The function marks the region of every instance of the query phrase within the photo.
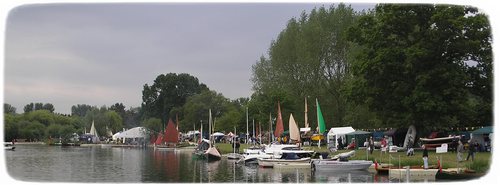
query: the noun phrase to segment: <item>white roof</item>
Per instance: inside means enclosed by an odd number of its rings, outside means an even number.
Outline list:
[[[305,128],[300,128],[300,132],[308,132],[312,129],[309,127]]]
[[[115,137],[117,138],[145,138],[147,136],[146,131],[147,130],[143,127],[134,127],[134,128],[124,131],[120,133]]]
[[[352,132],[356,132],[355,131],[352,127],[334,127],[329,130],[328,135],[344,135]]]
[[[212,136],[224,136],[224,134],[220,132],[215,132],[217,133],[213,133]]]

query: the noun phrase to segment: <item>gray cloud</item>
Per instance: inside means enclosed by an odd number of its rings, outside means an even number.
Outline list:
[[[31,102],[54,103],[57,112],[69,114],[71,106],[76,104],[105,105],[121,102],[128,106],[140,106],[142,86],[147,83],[151,84],[157,75],[168,73],[188,73],[199,78],[202,83],[232,99],[251,96],[251,67],[261,56],[266,54],[271,41],[275,39],[290,18],[299,16],[302,11],[308,12],[320,4],[185,4],[56,4],[28,5],[15,8],[10,12],[7,22],[5,53],[5,102],[13,105],[21,112],[24,105]],[[373,5],[360,5],[352,5],[357,10],[372,8]]]

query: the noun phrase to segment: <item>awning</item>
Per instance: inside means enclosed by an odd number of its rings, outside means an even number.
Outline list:
[[[486,126],[488,127],[484,127],[473,131],[472,134],[488,134],[493,133],[493,129],[492,126]]]
[[[143,138],[147,137],[146,133],[146,129],[143,127],[137,127],[130,129],[123,132],[117,135],[116,138]]]
[[[329,130],[328,135],[343,135],[354,132],[356,131],[351,127],[334,127]]]

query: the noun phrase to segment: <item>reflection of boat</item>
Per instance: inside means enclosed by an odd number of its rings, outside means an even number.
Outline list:
[[[447,181],[465,180],[469,180],[479,178],[483,176],[485,174],[473,173],[466,173],[468,172],[457,173],[457,171],[446,171],[444,170],[441,172],[438,171],[436,174],[436,180]]]
[[[396,169],[389,169],[389,179],[396,179],[407,180],[408,176],[411,180],[434,180],[439,169],[428,169],[416,168],[412,168],[406,167],[408,168]]]
[[[316,171],[317,170],[328,170],[335,171],[356,170],[365,170],[369,168],[373,163],[372,161],[362,160],[349,160],[347,159],[354,155],[355,151],[354,150],[352,151],[346,152],[339,154],[335,156],[331,159],[318,159],[312,160],[311,165],[312,170]]]
[[[374,175],[368,171],[364,170],[355,170],[351,171],[338,171],[334,173],[330,171],[313,171],[312,175],[315,177],[316,182],[322,182],[337,183],[358,182],[373,182],[374,180]]]

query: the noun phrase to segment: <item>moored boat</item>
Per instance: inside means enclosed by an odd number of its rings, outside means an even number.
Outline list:
[[[281,157],[282,158],[268,158],[270,159],[259,158],[258,161],[259,166],[264,167],[274,167],[275,164],[282,165],[289,165],[299,163],[310,163],[311,159],[310,157],[302,158],[300,158],[297,154],[293,153],[283,153]]]
[[[314,171],[321,170],[340,171],[361,170],[367,170],[373,163],[372,161],[362,160],[352,160],[346,161],[330,159],[315,159],[311,161],[311,169]]]
[[[13,151],[16,147],[13,145],[9,143],[10,144],[4,144],[4,146],[5,150],[9,150]]]

